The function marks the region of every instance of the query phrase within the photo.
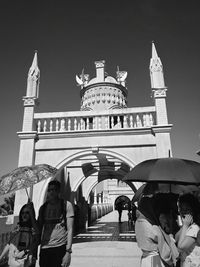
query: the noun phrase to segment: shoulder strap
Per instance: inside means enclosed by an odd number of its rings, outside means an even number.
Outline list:
[[[67,217],[66,219],[67,211],[67,201],[66,201],[62,199],[61,202],[62,200],[62,211],[63,217],[65,224],[66,228],[67,226]]]

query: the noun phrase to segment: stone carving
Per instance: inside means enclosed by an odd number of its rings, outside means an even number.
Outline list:
[[[162,88],[158,89],[153,89],[154,98],[159,97],[166,97],[166,93],[167,89],[165,88]]]
[[[120,85],[125,86],[125,84],[128,73],[127,71],[121,71],[120,72],[119,67],[117,67],[116,77],[119,84],[122,84]]]
[[[84,69],[81,74],[79,75],[81,76],[76,75],[76,81],[79,87],[80,86],[81,86],[81,90],[85,85],[86,87],[89,81],[89,74],[84,74]]]
[[[23,98],[24,102],[24,106],[35,106],[33,105],[37,104],[37,99],[32,97],[25,97]]]

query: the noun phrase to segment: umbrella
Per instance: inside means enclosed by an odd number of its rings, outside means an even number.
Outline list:
[[[31,187],[35,184],[45,179],[47,179],[51,177],[53,178],[57,172],[57,169],[47,164],[39,164],[37,165],[36,165],[20,167],[1,177],[0,180],[0,195],[3,195],[9,193],[14,192],[21,189]]]
[[[183,194],[200,191],[199,190],[199,187],[195,185],[183,185],[179,184],[161,183],[150,183],[150,182],[142,185],[136,192],[132,199],[132,202],[136,202],[139,201],[142,196],[148,196],[150,197],[156,194],[162,193],[169,194],[171,193],[180,195]]]
[[[152,159],[144,161],[135,166],[123,179],[123,181],[151,182],[167,183],[182,184],[196,184],[196,185],[200,184],[200,163],[191,160],[175,158],[158,158],[156,159]]]

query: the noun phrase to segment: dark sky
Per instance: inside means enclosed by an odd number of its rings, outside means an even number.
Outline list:
[[[114,75],[118,64],[121,70],[128,70],[127,84],[129,93],[128,98],[128,107],[152,105],[149,71],[149,63],[151,55],[151,43],[153,39],[163,64],[166,84],[168,88],[167,97],[167,103],[169,123],[173,124],[171,135],[173,156],[178,157],[200,160],[196,153],[200,148],[200,125],[199,121],[200,107],[200,34],[199,29],[200,21],[198,1],[154,0],[139,0],[75,1],[44,0],[40,1],[1,0],[0,5],[0,79],[1,101],[0,110],[1,114],[0,121],[1,125],[0,154],[0,174],[2,175],[17,167],[18,161],[19,141],[16,132],[22,130],[23,107],[22,96],[25,95],[27,74],[32,62],[34,51],[38,49],[40,72],[41,70],[40,97],[40,104],[38,111],[43,112],[80,110],[80,98],[79,94],[80,88],[76,86],[75,75],[80,73],[83,67],[92,77],[95,73],[94,60],[106,59],[106,70],[110,75]]]

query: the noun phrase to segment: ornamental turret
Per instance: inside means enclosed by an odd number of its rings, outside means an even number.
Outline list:
[[[81,88],[80,94],[81,96],[81,111],[88,110],[99,111],[113,109],[121,109],[127,107],[127,95],[128,91],[125,85],[126,84],[127,72],[125,71],[120,71],[118,66],[116,73],[116,77],[109,76],[105,70],[105,61],[104,60],[95,62],[96,72],[96,77],[90,79],[89,74],[84,74],[84,69],[80,75],[76,75],[76,79],[77,83]]]

